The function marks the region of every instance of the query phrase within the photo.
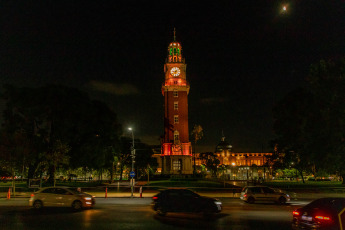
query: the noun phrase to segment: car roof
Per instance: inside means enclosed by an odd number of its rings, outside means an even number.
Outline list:
[[[265,187],[268,188],[268,186],[246,186],[246,188],[261,188]]]
[[[303,207],[303,208],[318,207],[324,207],[338,210],[339,211],[344,209],[345,207],[345,198],[335,197],[329,197],[327,198],[320,198],[315,200]]]
[[[335,202],[341,201],[345,201],[345,198],[337,197],[328,197],[324,198],[320,198],[313,201],[311,202],[319,202],[317,201],[324,202],[332,202],[337,201]]]
[[[176,191],[183,190],[187,190],[192,191],[186,188],[168,188],[163,190],[164,191]]]

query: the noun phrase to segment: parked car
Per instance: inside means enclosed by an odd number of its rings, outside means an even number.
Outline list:
[[[85,193],[81,192],[78,188],[60,187],[48,187],[40,190],[32,194],[29,200],[29,206],[30,206],[36,209],[40,209],[43,207],[71,207],[75,210],[80,210],[83,208],[92,208],[95,204],[95,199],[92,195]]]
[[[242,191],[240,197],[240,199],[248,203],[252,204],[256,202],[275,202],[280,204],[284,204],[289,201],[290,201],[290,196],[287,194],[280,191],[277,191],[273,189],[266,186],[247,186],[242,189]]]
[[[345,198],[322,198],[315,200],[303,207],[295,210],[293,212],[292,229],[324,229],[331,230],[340,229],[339,213],[345,209]]]
[[[153,197],[153,208],[159,215],[163,216],[170,212],[183,212],[198,213],[202,213],[206,216],[212,215],[212,214],[221,212],[222,208],[222,203],[218,199],[202,196],[190,190],[186,189],[169,189],[162,191]]]

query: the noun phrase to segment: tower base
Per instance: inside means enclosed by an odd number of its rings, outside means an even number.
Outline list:
[[[192,156],[180,155],[172,155],[170,156],[163,156],[162,159],[162,174],[177,175],[188,175],[193,174]]]

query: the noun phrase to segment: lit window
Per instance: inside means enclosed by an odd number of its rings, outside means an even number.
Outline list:
[[[177,141],[179,140],[179,133],[176,129],[174,132],[174,140]]]
[[[173,162],[173,170],[176,171],[180,171],[181,170],[181,166],[182,164],[181,160],[176,160],[174,161]]]
[[[178,110],[178,102],[174,102],[174,110]]]
[[[179,123],[179,117],[180,116],[176,115],[174,117],[174,123]]]
[[[174,91],[173,92],[174,97],[178,97],[178,91],[176,90]]]

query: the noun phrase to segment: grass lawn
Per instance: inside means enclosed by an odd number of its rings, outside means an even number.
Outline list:
[[[345,184],[342,184],[342,182],[336,181],[335,182],[329,181],[307,181],[304,183],[300,181],[298,182],[289,181],[291,182],[283,181],[285,182],[266,182],[262,184],[270,187],[289,188],[321,188],[340,187],[344,187],[345,189]]]

